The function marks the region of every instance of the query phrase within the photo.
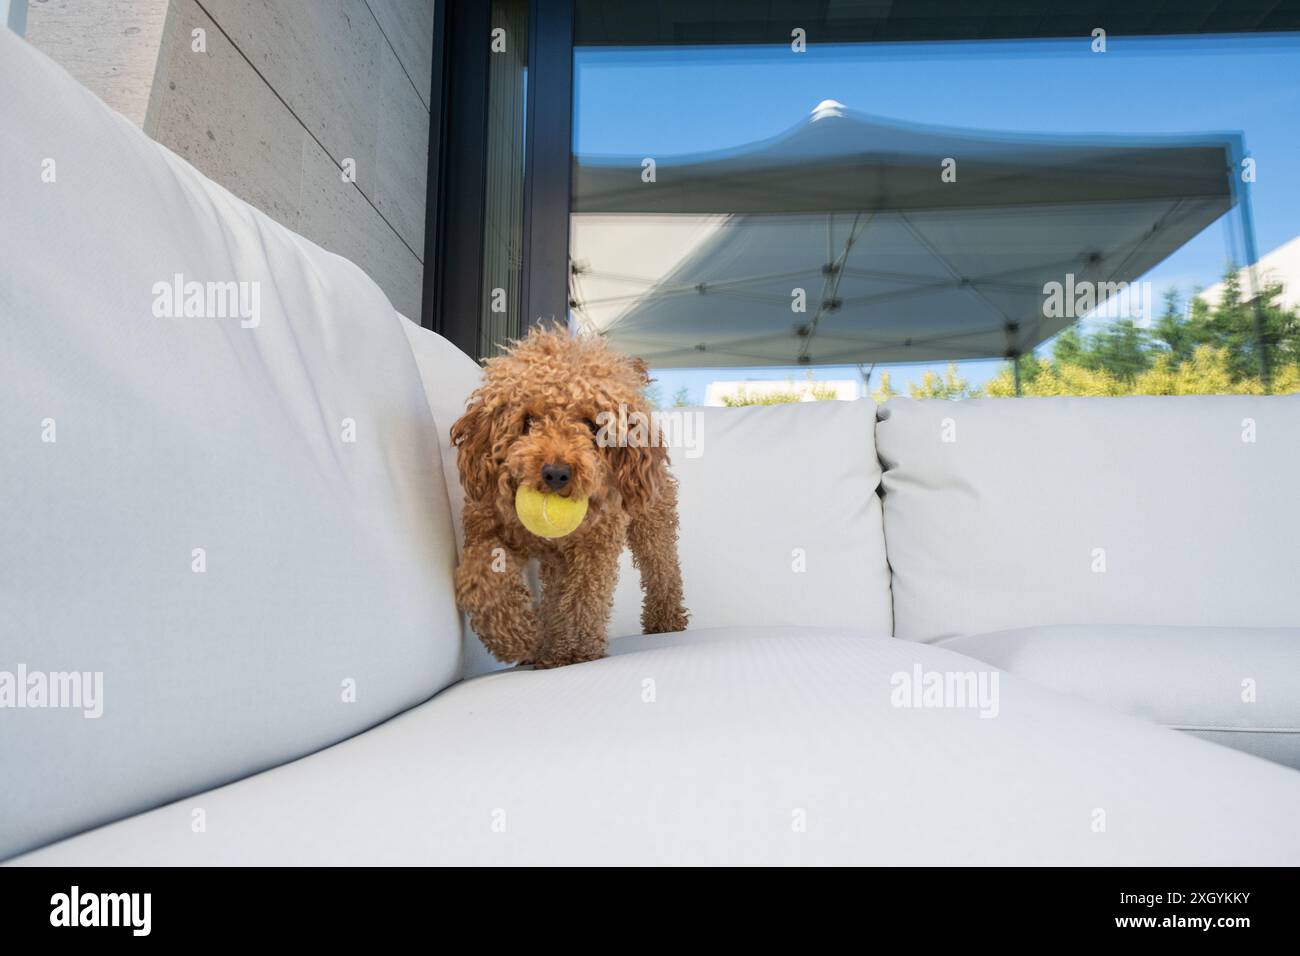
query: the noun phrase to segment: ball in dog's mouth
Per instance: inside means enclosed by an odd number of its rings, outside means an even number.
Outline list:
[[[569,498],[554,494],[541,492],[521,484],[516,493],[515,502],[516,513],[520,521],[529,532],[544,538],[560,538],[572,532],[582,523],[587,513],[588,503],[587,497]]]

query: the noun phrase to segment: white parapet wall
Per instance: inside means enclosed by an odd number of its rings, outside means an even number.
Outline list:
[[[761,399],[779,395],[798,394],[799,401],[832,400],[855,400],[862,396],[862,383],[857,380],[816,380],[804,378],[717,381],[707,384],[704,404],[708,406],[721,406],[726,404],[725,399]]]

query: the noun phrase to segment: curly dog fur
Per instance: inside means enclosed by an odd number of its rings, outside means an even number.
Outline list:
[[[677,553],[677,485],[668,470],[668,451],[654,442],[617,440],[619,431],[600,428],[626,408],[625,421],[639,411],[649,421],[650,409],[644,393],[650,380],[643,362],[613,352],[598,338],[574,338],[564,329],[539,326],[500,356],[487,361],[482,385],[469,397],[465,414],[451,428],[464,493],[465,546],[456,575],[456,600],[485,646],[502,662],[531,662],[542,669],[604,657],[607,645],[606,632],[622,549],[629,545],[643,586],[642,628],[645,633],[678,632],[688,625]],[[566,467],[570,477],[558,494],[588,497],[589,509],[583,524],[567,536],[549,540],[525,530],[515,512],[515,493],[521,485],[550,492],[542,467]],[[531,557],[540,559],[542,598],[536,609],[523,579],[524,566]]]

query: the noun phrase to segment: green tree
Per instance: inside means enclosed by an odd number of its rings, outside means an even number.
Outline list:
[[[878,404],[882,404],[897,394],[892,386],[890,372],[882,372],[879,379],[879,385],[871,394],[872,399]]]
[[[1230,269],[1223,280],[1223,291],[1217,304],[1202,316],[1196,330],[1196,347],[1207,345],[1217,349],[1225,349],[1227,366],[1233,380],[1259,373],[1260,369],[1255,330],[1254,310],[1243,301],[1239,276],[1237,269]]]
[[[1194,347],[1186,319],[1179,307],[1180,300],[1176,287],[1170,287],[1164,294],[1164,310],[1153,326],[1153,340],[1161,345],[1179,362],[1190,358]]]
[[[1281,285],[1269,284],[1255,300],[1245,302],[1237,270],[1230,268],[1223,280],[1223,296],[1211,306],[1194,289],[1185,313],[1176,287],[1163,294],[1163,311],[1148,330],[1123,317],[1086,333],[1076,324],[1057,334],[1047,360],[1028,354],[1005,366],[979,390],[960,376],[954,362],[942,373],[930,369],[908,390],[913,398],[961,399],[981,396],[1011,397],[1017,394],[1015,372],[1019,370],[1020,393],[1027,396],[1082,395],[1106,396],[1136,394],[1158,395],[1300,393],[1300,309],[1284,309],[1280,303]],[[895,395],[887,372],[871,395],[879,403]],[[1262,379],[1261,356],[1269,359],[1269,382]]]
[[[1089,340],[1089,350],[1085,366],[1096,371],[1104,371],[1120,381],[1131,381],[1139,374],[1149,368],[1152,360],[1149,353],[1150,337],[1146,330],[1136,326],[1131,319],[1122,318],[1097,331]]]
[[[1131,319],[1123,318],[1102,327],[1090,335],[1086,334],[1075,324],[1059,334],[1053,345],[1052,363],[1058,370],[1068,366],[1078,367],[1094,371],[1103,371],[1114,378],[1130,380],[1151,366],[1152,358],[1150,354],[1151,337],[1147,331],[1135,325]],[[1025,370],[1022,366],[1022,381]]]
[[[955,363],[950,362],[944,374],[941,376],[930,370],[924,372],[920,383],[909,384],[909,393],[912,398],[920,399],[924,398],[959,399],[979,397],[979,389],[972,389],[968,381],[959,375]]]
[[[1060,332],[1053,344],[1052,357],[1054,362],[1061,364],[1084,365],[1083,357],[1086,347],[1082,334],[1077,325],[1073,325]]]
[[[1176,363],[1171,355],[1160,356],[1152,369],[1137,378],[1131,391],[1135,394],[1196,395],[1223,394],[1261,394],[1264,389],[1259,379],[1250,377],[1234,378],[1230,367],[1231,357],[1227,348],[1203,344],[1196,347],[1190,359]]]

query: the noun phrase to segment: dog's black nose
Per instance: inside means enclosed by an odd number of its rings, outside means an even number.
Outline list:
[[[571,468],[567,465],[547,463],[543,465],[541,472],[542,480],[552,492],[558,492],[564,490],[568,485],[571,479]]]

